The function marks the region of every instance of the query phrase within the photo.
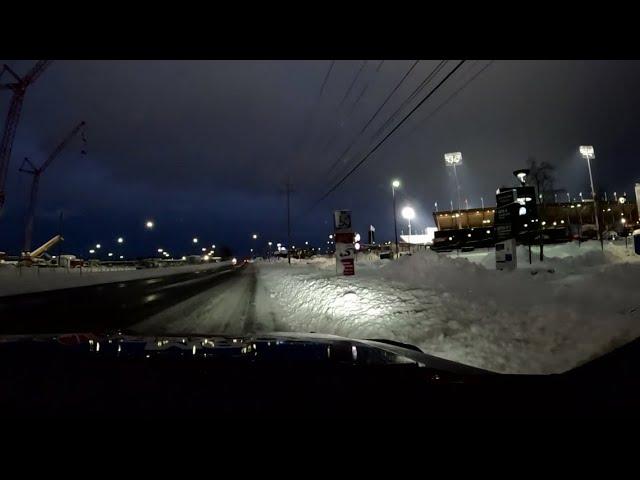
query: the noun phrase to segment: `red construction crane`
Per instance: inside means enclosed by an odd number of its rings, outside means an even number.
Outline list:
[[[62,151],[67,145],[85,125],[84,120],[74,127],[58,146],[54,149],[40,167],[35,167],[31,161],[27,158],[24,159],[19,171],[33,175],[26,220],[23,250],[23,255],[28,255],[30,251],[33,228],[36,204],[40,178],[41,174],[48,168],[51,163]],[[24,169],[25,164],[29,165],[31,169]],[[86,153],[83,146],[82,154]],[[85,141],[83,134],[83,142]]]
[[[37,80],[37,79],[51,63],[53,61],[47,60],[40,60],[34,66],[23,78],[18,75],[9,67],[5,64],[0,72],[0,76],[6,72],[12,75],[16,81],[12,83],[0,84],[0,90],[11,90],[13,93],[7,116],[4,130],[0,144],[0,213],[2,212],[5,200],[5,186],[13,143],[22,107],[27,88]]]

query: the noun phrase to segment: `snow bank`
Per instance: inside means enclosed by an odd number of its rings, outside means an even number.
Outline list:
[[[290,265],[259,265],[259,283],[267,292],[265,309],[292,331],[329,333],[359,338],[386,338],[416,344],[426,352],[452,360],[500,372],[519,373],[555,373],[564,371],[597,356],[640,335],[640,262],[628,260],[619,252],[600,251],[598,243],[596,249],[588,247],[572,257],[570,245],[560,249],[549,248],[548,261],[512,272],[497,272],[493,266],[485,268],[479,255],[474,259],[437,254],[429,251],[403,257],[397,261],[366,261],[356,264],[356,277],[336,277],[333,259]]]
[[[111,268],[99,267],[94,269],[90,267],[81,269],[18,267],[7,265],[0,268],[0,297],[4,296],[43,291],[135,280],[153,278],[200,271],[213,271],[228,266],[232,262],[223,262],[156,268],[141,269],[137,270],[133,268]]]

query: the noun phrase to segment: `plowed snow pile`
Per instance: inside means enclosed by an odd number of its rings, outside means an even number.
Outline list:
[[[495,271],[492,252],[476,252],[468,258],[423,251],[394,261],[357,261],[355,277],[336,276],[334,258],[316,258],[309,262],[297,261],[290,266],[285,263],[258,263],[260,292],[258,315],[272,315],[279,328],[294,331],[328,333],[360,338],[385,338],[415,344],[427,353],[495,371],[514,373],[560,373],[640,336],[640,260],[623,244],[607,244],[603,253],[596,241],[581,245],[545,246],[546,261],[528,265],[528,250],[519,248],[519,269],[512,272]]]

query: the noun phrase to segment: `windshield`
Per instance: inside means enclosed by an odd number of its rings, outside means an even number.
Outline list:
[[[293,61],[2,61],[0,180],[0,334],[101,333],[123,332],[143,336],[181,335],[240,335],[288,332],[382,340],[415,346],[430,355],[499,373],[551,374],[564,372],[640,337],[640,232],[638,224],[640,165],[632,148],[638,125],[633,87],[640,79],[640,62],[605,61],[371,60]]]

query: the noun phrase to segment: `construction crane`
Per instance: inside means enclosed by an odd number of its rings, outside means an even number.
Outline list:
[[[6,71],[15,78],[15,82],[3,84],[0,84],[0,90],[11,90],[13,94],[10,104],[2,137],[0,144],[0,213],[2,213],[5,200],[5,186],[11,154],[14,139],[23,103],[27,88],[32,85],[51,63],[53,61],[47,60],[39,60],[26,75],[22,78],[13,71],[9,66],[5,64],[0,72],[0,78]]]
[[[50,249],[55,245],[65,239],[62,236],[58,234],[33,251],[34,252],[27,252],[27,254],[22,256],[21,263],[29,265],[41,261],[41,257]]]
[[[86,124],[83,120],[76,125],[62,141],[50,154],[40,167],[35,167],[31,161],[27,158],[24,159],[19,171],[33,175],[26,218],[23,251],[23,255],[29,255],[31,244],[35,212],[40,179],[41,175],[50,165],[53,161]],[[82,154],[86,153],[83,146]],[[24,168],[27,163],[30,168]],[[83,142],[86,141],[83,134]]]

